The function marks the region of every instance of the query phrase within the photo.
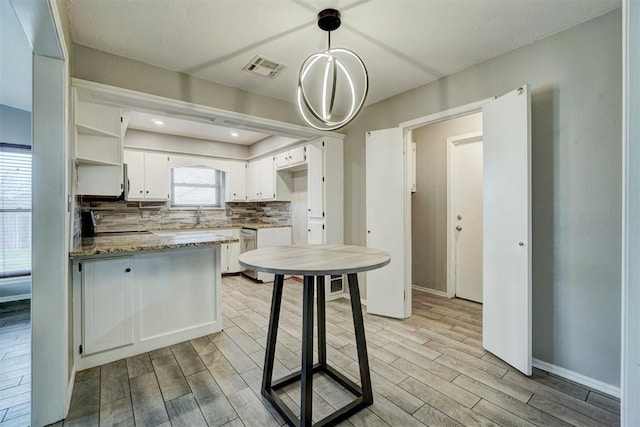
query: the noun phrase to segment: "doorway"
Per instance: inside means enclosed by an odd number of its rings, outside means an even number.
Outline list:
[[[411,197],[412,285],[414,289],[452,298],[457,297],[482,303],[482,112],[477,112],[426,125],[412,130],[412,139],[416,144],[416,185]]]

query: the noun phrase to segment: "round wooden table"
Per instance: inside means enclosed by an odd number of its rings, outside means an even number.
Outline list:
[[[377,269],[390,263],[390,256],[386,252],[366,247],[342,245],[301,245],[271,247],[254,250],[241,254],[239,260],[242,267],[275,274],[263,373],[261,392],[290,424],[304,427],[312,425],[312,386],[314,373],[323,372],[356,396],[355,400],[313,425],[317,426],[334,425],[373,403],[373,399],[357,273]],[[361,385],[356,384],[327,363],[326,350],[325,283],[325,276],[347,274],[348,280],[360,373]],[[303,275],[302,348],[302,369],[274,382],[272,377],[284,279],[284,275]],[[289,409],[276,394],[277,390],[299,380],[301,381],[300,418]],[[314,280],[317,292],[318,330],[318,363],[313,365]]]

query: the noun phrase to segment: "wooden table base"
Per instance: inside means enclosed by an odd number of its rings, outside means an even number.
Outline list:
[[[373,403],[373,399],[365,335],[357,274],[348,274],[348,279],[360,373],[361,386],[357,385],[335,369],[327,364],[326,351],[325,281],[325,276],[304,276],[303,297],[302,365],[300,370],[275,381],[272,380],[275,351],[284,279],[282,274],[275,274],[263,373],[262,395],[269,400],[290,425],[304,427],[334,425]],[[355,400],[314,424],[312,424],[312,393],[313,373],[322,372],[356,396]],[[300,419],[278,396],[276,391],[296,381],[301,381]],[[313,364],[314,277],[317,291],[318,329],[318,364]]]

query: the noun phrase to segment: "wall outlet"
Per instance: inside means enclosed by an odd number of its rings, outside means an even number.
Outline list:
[[[233,209],[229,208],[227,208],[226,211],[226,216],[228,217],[232,217],[233,215]]]
[[[141,218],[150,218],[150,212],[148,211],[143,211],[145,210],[141,211]]]

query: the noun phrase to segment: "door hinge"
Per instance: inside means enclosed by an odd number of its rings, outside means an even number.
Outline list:
[[[79,354],[83,354],[83,346],[81,345],[79,345]]]
[[[82,270],[82,263],[79,263],[78,266],[78,271],[81,272]]]

